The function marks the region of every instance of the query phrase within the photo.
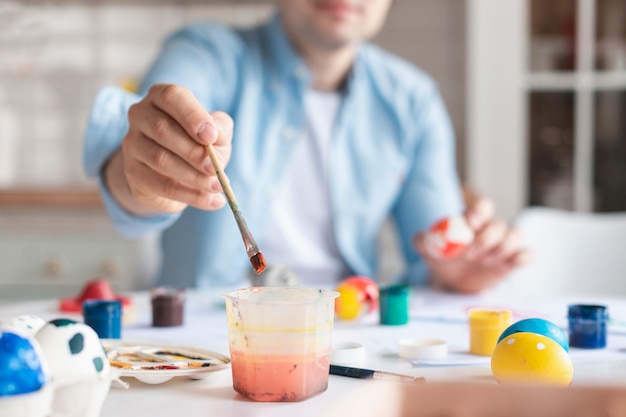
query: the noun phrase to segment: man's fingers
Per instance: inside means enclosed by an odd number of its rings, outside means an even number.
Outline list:
[[[465,215],[470,227],[476,231],[484,227],[493,217],[495,213],[495,207],[493,202],[489,199],[480,197],[474,200],[472,204],[467,209]]]
[[[150,89],[149,95],[155,107],[170,115],[187,133],[193,139],[204,145],[212,144],[219,137],[219,128],[213,117],[206,111],[189,90],[181,86],[165,84],[157,84]]]
[[[219,131],[218,137],[213,146],[215,150],[221,166],[224,167],[230,158],[233,129],[234,124],[232,118],[226,113],[220,111],[216,111],[211,114]],[[205,170],[214,174],[215,170],[210,162],[210,158],[207,158]]]
[[[155,142],[151,139],[141,134],[137,134],[133,139],[134,145],[127,147],[127,156],[148,167],[156,173],[162,176],[175,179],[175,181],[191,188],[195,188],[201,191],[208,191],[214,189],[213,180],[214,176],[194,168],[183,159],[173,152]]]
[[[432,258],[431,254],[429,252],[426,247],[426,243],[425,242],[427,233],[425,232],[421,232],[416,234],[413,236],[413,240],[412,242],[414,247],[421,256],[425,258]]]
[[[163,207],[159,207],[162,212],[177,212],[178,208],[171,210],[167,209],[172,200],[186,204],[200,209],[209,210],[214,210],[223,207],[225,203],[224,196],[220,193],[209,192],[191,188],[185,186],[168,177],[163,176],[155,172],[149,167],[141,163],[135,163],[125,167],[129,181],[129,185],[134,195],[139,199],[146,199],[155,200],[155,196],[163,198]],[[142,181],[138,181],[139,177]]]
[[[511,268],[515,268],[520,267],[527,264],[532,261],[533,255],[532,250],[525,248],[521,249],[513,254],[507,259],[507,263]]]
[[[138,103],[132,106],[129,110],[129,118],[134,129],[139,131],[141,135],[149,138],[162,147],[169,150],[190,164],[190,168],[193,167],[198,170],[205,172],[205,167],[207,156],[204,146],[193,140],[181,126],[173,118],[163,111],[151,105],[147,105]],[[140,159],[140,155],[133,155]]]
[[[505,263],[505,262],[520,250],[521,238],[518,230],[513,228],[509,228],[504,235],[501,240],[485,257],[484,261],[489,264]]]
[[[466,252],[467,259],[476,259],[481,257],[495,248],[504,238],[508,230],[506,224],[499,220],[492,220],[477,233],[473,241]]]
[[[227,113],[220,111],[216,111],[211,113],[211,115],[217,126],[219,130],[219,136],[217,140],[214,144],[215,147],[227,145],[231,144],[233,131],[234,123],[231,117]]]

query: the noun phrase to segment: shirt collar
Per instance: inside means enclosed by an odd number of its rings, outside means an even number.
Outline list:
[[[301,57],[298,53],[289,39],[281,22],[281,17],[280,12],[276,12],[265,27],[265,31],[269,45],[270,55],[277,74],[293,77],[298,81],[304,85],[310,85],[311,73]],[[364,66],[367,45],[364,43],[359,46],[353,65],[341,90],[342,93],[347,94],[351,92],[358,79],[363,76]]]
[[[364,75],[366,48],[367,48],[366,44],[361,44],[358,48],[353,64],[350,70],[347,75],[346,79],[344,83],[342,91],[347,95],[354,91],[355,86]]]
[[[310,83],[311,75],[309,70],[289,39],[282,25],[281,20],[280,12],[276,12],[269,21],[265,29],[266,36],[268,41],[270,54],[276,73],[282,76],[288,76],[295,77],[298,81],[307,85]]]

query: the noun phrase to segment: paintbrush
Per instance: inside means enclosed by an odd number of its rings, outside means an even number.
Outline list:
[[[233,214],[242,237],[246,251],[252,266],[252,267],[258,275],[265,269],[266,265],[265,260],[246,223],[242,213],[238,206],[235,195],[231,187],[230,182],[221,165],[213,147],[210,143],[206,148],[212,163],[215,169],[217,176]]]
[[[336,365],[330,364],[329,374],[354,378],[383,380],[395,382],[413,383],[420,382],[425,382],[425,378],[421,377],[416,377],[383,371],[379,371],[367,369]]]

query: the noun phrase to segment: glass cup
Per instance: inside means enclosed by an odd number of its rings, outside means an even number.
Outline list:
[[[300,401],[325,391],[328,384],[334,315],[334,300],[339,294],[334,291],[308,288],[288,287],[254,287],[225,292],[228,332],[234,390],[253,401],[278,402]]]
[[[490,356],[495,348],[498,340],[500,336],[512,322],[512,312],[508,310],[496,309],[471,308],[469,312],[470,342],[470,353],[478,355]]]

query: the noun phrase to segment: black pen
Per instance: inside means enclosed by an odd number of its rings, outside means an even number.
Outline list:
[[[364,379],[369,379],[384,380],[396,382],[414,383],[417,382],[425,382],[425,378],[421,377],[416,377],[383,371],[377,371],[368,369],[356,368],[330,364],[330,374],[335,375],[355,378]]]

